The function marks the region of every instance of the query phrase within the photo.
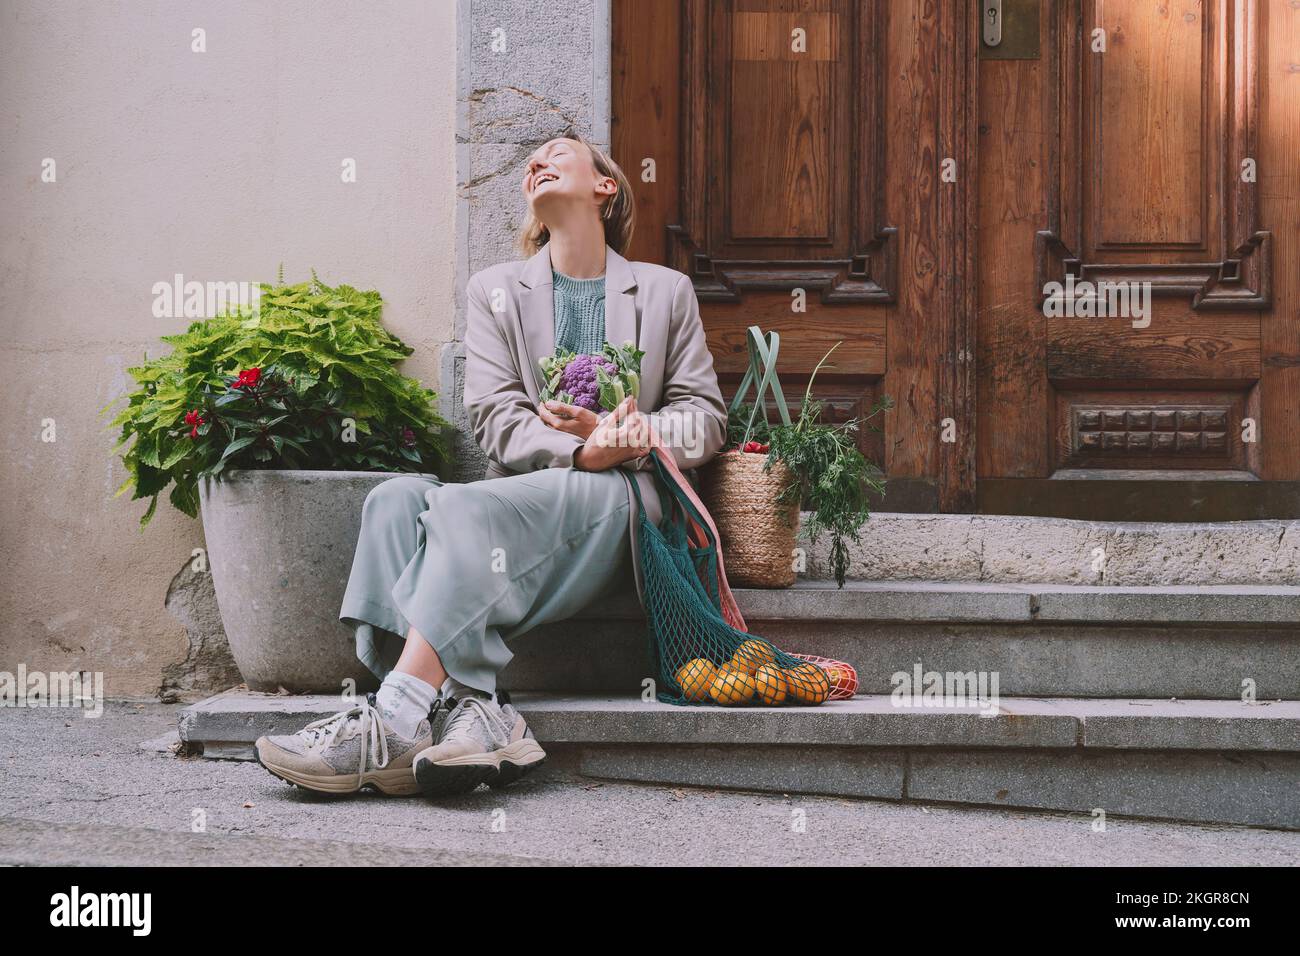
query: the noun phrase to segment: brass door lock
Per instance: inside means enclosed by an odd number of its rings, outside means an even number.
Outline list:
[[[989,47],[997,47],[1002,41],[1002,0],[983,0],[983,43]]]
[[[1040,8],[1042,0],[981,0],[980,6],[981,20],[981,40],[979,54],[982,59],[1038,59],[1040,55]]]

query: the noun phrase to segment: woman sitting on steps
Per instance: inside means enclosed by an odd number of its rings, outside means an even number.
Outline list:
[[[464,397],[470,423],[489,461],[488,480],[458,485],[418,476],[395,477],[373,488],[364,505],[361,530],[340,618],[355,629],[358,656],[383,682],[375,698],[286,736],[262,737],[256,743],[257,760],[275,776],[313,790],[343,794],[371,784],[385,793],[443,795],[509,783],[541,763],[546,755],[495,679],[512,656],[505,642],[543,623],[566,619],[635,576],[635,517],[631,481],[639,482],[651,521],[661,518],[647,457],[651,428],[683,469],[701,466],[720,450],[725,439],[726,415],[690,279],[670,268],[623,259],[634,225],[634,202],[624,174],[609,157],[575,136],[545,142],[528,157],[521,187],[531,211],[521,241],[530,258],[490,267],[469,280]],[[579,406],[539,401],[538,361],[561,349],[581,354],[599,353],[605,343],[635,342],[643,352],[640,393],[602,417]]]

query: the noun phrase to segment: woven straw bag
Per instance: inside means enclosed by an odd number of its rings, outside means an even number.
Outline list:
[[[782,503],[777,500],[794,479],[789,469],[778,461],[768,472],[763,470],[768,455],[731,450],[719,454],[704,470],[702,477],[702,497],[718,528],[729,581],[735,585],[765,588],[789,588],[795,581],[794,552],[799,516],[798,500]]]
[[[794,551],[799,518],[799,501],[779,502],[779,498],[796,479],[787,466],[775,461],[769,470],[763,469],[769,455],[732,449],[719,454],[702,473],[702,496],[717,525],[729,578],[738,585],[768,588],[788,588],[795,582]],[[748,366],[728,407],[729,424],[737,419],[751,388],[755,390],[743,437],[748,438],[759,417],[768,424],[767,398],[770,394],[782,424],[791,425],[788,409],[776,371],[781,336],[774,331],[764,335],[757,325],[747,328]]]

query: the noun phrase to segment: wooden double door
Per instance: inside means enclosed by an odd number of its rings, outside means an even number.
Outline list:
[[[613,0],[613,152],[633,183],[640,217],[632,257],[671,265],[692,277],[724,387],[735,384],[745,363],[744,330],[752,324],[782,332],[781,379],[797,394],[821,355],[838,342],[833,369],[819,376],[816,391],[838,418],[860,415],[885,395],[894,405],[862,443],[891,479],[885,508],[1182,520],[1300,515],[1300,284],[1294,256],[1300,236],[1300,6],[1285,0],[1001,0],[1003,43],[985,43],[985,0]]]

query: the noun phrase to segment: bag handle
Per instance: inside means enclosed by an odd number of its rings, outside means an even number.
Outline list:
[[[689,527],[692,522],[703,535],[708,546],[716,548],[717,543],[707,523],[694,504],[684,493],[669,473],[661,457],[662,452],[656,448],[649,455],[653,459],[657,478],[656,485],[661,491],[661,500],[666,489],[668,500],[664,510],[666,516],[671,516],[671,509],[680,510]]]
[[[663,474],[662,469],[657,469],[656,474],[659,479],[654,482],[656,493],[659,499],[662,513],[666,516],[671,516],[672,502],[675,500],[669,490],[672,484]],[[643,518],[647,514],[640,486],[636,477],[637,473],[633,471],[623,475],[631,487],[637,502],[638,516]]]
[[[692,522],[703,535],[709,547],[716,547],[716,542],[706,521],[694,504],[680,489],[663,462],[660,449],[655,448],[648,454],[654,465],[655,485],[659,497],[664,518],[674,521],[677,511],[681,512],[683,521],[687,523],[688,529]],[[646,514],[643,497],[635,474],[626,476],[631,485],[637,503],[639,517]]]
[[[779,333],[774,330],[764,335],[758,325],[747,328],[747,344],[749,364],[728,408],[729,414],[738,410],[743,403],[751,386],[755,387],[755,397],[746,426],[745,439],[751,434],[758,415],[762,415],[764,423],[770,425],[765,394],[770,391],[782,424],[788,426],[792,424],[787,405],[776,371],[780,342]]]
[[[728,624],[739,631],[748,632],[748,628],[727,582],[724,556],[716,526],[707,510],[681,472],[670,453],[666,454],[661,447],[653,447],[650,454],[655,457],[660,476],[674,486],[672,493],[681,501],[684,513],[690,505],[689,513],[697,520],[688,522],[687,535],[695,533],[705,541],[696,547],[706,546],[713,548],[716,558],[716,592],[721,613]]]

